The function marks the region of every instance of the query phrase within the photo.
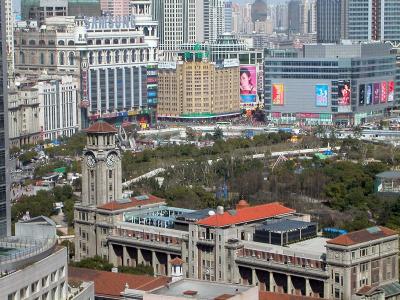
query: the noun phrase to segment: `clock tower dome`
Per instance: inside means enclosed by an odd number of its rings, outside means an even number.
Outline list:
[[[108,123],[103,121],[98,121],[91,126],[86,130],[87,136],[87,144],[83,152],[82,167],[82,205],[87,206],[100,206],[115,200],[121,199],[122,195],[121,156],[120,151],[116,144],[116,140],[115,136],[117,132],[116,128]]]

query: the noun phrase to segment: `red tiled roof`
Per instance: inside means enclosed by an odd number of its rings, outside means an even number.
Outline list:
[[[216,214],[205,218],[198,221],[196,224],[216,227],[220,227],[260,220],[268,218],[287,214],[296,212],[294,210],[286,207],[277,202],[272,203],[264,204],[251,207],[245,207],[232,213],[230,211],[226,211],[221,215]]]
[[[175,266],[180,265],[184,264],[183,263],[183,260],[178,257],[174,257],[176,258],[170,260],[170,263]]]
[[[219,296],[218,295],[215,299],[214,297],[214,300],[226,300],[231,298],[235,296],[236,295],[228,294],[223,294]]]
[[[146,275],[136,275],[94,270],[82,268],[68,267],[68,276],[70,281],[93,281],[95,285],[95,295],[98,296],[102,295],[107,296],[120,297],[120,293],[125,290],[125,285],[128,284],[129,288],[145,291],[149,291],[166,285],[170,280],[170,278],[164,276],[154,277]]]
[[[87,133],[117,133],[117,129],[112,125],[104,121],[98,121],[92,125],[88,128],[86,130]]]
[[[358,290],[356,294],[359,295],[363,295],[369,292],[373,287],[368,285],[365,286]]]
[[[318,298],[312,297],[303,296],[284,294],[271,292],[265,291],[260,291],[259,294],[259,300],[318,300],[323,300],[322,298]]]
[[[149,197],[147,198],[149,199],[139,200],[135,197],[130,198],[130,202],[122,203],[115,201],[110,202],[98,207],[100,209],[113,211],[130,208],[138,206],[160,203],[160,204],[165,203],[165,199],[160,198],[153,195],[145,195]]]
[[[349,246],[374,240],[398,234],[396,232],[388,228],[380,226],[375,226],[377,227],[373,227],[356,231],[343,235],[341,235],[333,239],[327,241],[328,244],[332,244],[345,246]]]

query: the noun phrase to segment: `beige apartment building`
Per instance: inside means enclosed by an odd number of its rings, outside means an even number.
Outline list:
[[[159,67],[159,90],[158,117],[186,118],[191,117],[214,117],[232,114],[236,114],[240,111],[239,72],[239,64],[216,64],[204,60],[200,61],[180,61],[172,63],[161,64]]]

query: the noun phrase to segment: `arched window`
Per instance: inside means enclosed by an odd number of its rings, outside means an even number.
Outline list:
[[[135,50],[132,50],[131,53],[131,62],[135,62],[136,60],[136,54]]]
[[[43,65],[45,64],[45,57],[44,53],[40,53],[40,64]]]
[[[50,64],[53,65],[54,65],[54,53],[50,53]]]
[[[69,46],[75,45],[75,44],[73,40],[69,40],[68,43]]]
[[[36,45],[36,44],[35,40],[30,40],[29,43],[29,45]]]
[[[22,39],[21,42],[22,45],[26,45],[26,40],[24,39]]]
[[[97,39],[96,41],[96,45],[101,45],[102,43],[101,39]]]
[[[88,40],[88,45],[93,45],[93,40],[89,39],[91,40]]]
[[[150,59],[150,52],[148,48],[146,51],[146,61],[149,61]]]
[[[43,45],[41,46],[46,45],[45,41],[43,40],[39,40],[39,45]]]
[[[111,52],[108,50],[106,54],[106,63],[109,63],[107,64],[111,63]]]
[[[114,39],[113,42],[113,44],[119,44],[119,40],[118,39]]]
[[[64,52],[60,52],[59,55],[59,63],[60,65],[64,65],[65,63],[65,56]]]
[[[123,61],[124,63],[128,63],[128,50],[124,50],[123,55]]]
[[[14,45],[17,45],[17,40],[14,40]]]
[[[55,45],[55,41],[53,40],[49,40],[48,43],[48,45],[54,46]]]
[[[125,38],[124,37],[121,41],[122,44],[127,44],[127,39]]]
[[[89,54],[89,64],[92,65],[93,65],[94,61],[94,56],[93,51],[90,51]]]
[[[111,43],[111,41],[109,39],[105,39],[104,43],[107,45],[110,45]]]
[[[99,51],[98,54],[98,64],[102,64],[103,60],[103,55],[102,51]]]
[[[118,63],[120,62],[120,54],[119,50],[116,50],[115,53],[115,62]]]
[[[149,36],[149,29],[146,27],[144,27],[143,31],[145,36]]]
[[[135,43],[135,38],[130,38],[130,43],[133,44]]]
[[[24,52],[20,51],[20,62],[21,64],[25,64],[25,56]]]
[[[72,52],[70,52],[68,57],[69,65],[72,66],[74,65],[74,53]]]
[[[63,40],[59,40],[61,41],[58,41],[58,45],[65,45],[65,42]]]

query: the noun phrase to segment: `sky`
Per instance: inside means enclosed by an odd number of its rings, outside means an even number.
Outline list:
[[[268,4],[272,4],[283,3],[287,2],[287,0],[266,0],[264,1]],[[248,3],[252,3],[255,1],[253,0],[232,0],[232,2],[242,4]]]

